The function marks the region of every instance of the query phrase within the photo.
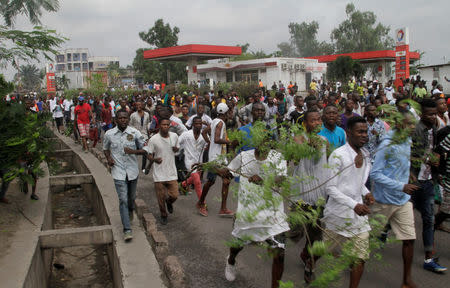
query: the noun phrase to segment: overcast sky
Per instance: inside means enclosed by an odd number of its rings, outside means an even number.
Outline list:
[[[349,0],[317,0],[313,1],[295,0],[199,0],[192,1],[172,0],[159,1],[149,0],[61,0],[58,13],[44,13],[42,24],[53,29],[70,39],[60,48],[89,48],[91,56],[119,56],[121,67],[131,64],[137,48],[148,46],[138,36],[139,31],[147,31],[158,18],[163,18],[166,23],[180,28],[179,44],[205,44],[232,45],[249,43],[251,51],[263,50],[269,54],[277,49],[277,44],[289,39],[288,26],[289,22],[319,21],[319,40],[329,41],[330,31],[345,19],[345,7]],[[448,11],[450,11],[450,0],[421,1],[417,0],[404,1],[379,0],[375,1],[352,1],[358,10],[375,12],[378,21],[390,27],[392,38],[396,28],[407,26],[410,31],[410,50],[420,50],[426,52],[421,63],[428,64],[435,64],[450,60],[450,45]],[[16,28],[21,29],[30,27],[22,16],[16,20]],[[12,74],[10,68],[6,73],[9,80]]]

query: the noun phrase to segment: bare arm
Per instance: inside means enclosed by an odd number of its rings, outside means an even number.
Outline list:
[[[220,138],[221,131],[223,126],[223,122],[221,122],[215,127],[214,136],[215,134],[214,141],[217,144],[231,144],[231,142],[225,138]]]

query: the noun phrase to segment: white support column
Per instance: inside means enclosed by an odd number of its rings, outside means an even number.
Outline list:
[[[190,57],[188,60],[188,84],[190,84],[193,80],[196,84],[198,80],[198,75],[195,71],[194,73],[194,67],[196,67],[198,62],[196,57]]]

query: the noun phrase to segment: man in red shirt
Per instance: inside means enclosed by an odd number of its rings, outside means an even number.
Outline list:
[[[75,121],[77,124],[80,135],[82,139],[83,146],[83,150],[87,153],[88,152],[87,139],[88,135],[89,137],[89,131],[90,119],[92,115],[91,108],[89,104],[84,102],[84,97],[80,95],[78,99],[80,103],[76,106],[74,111],[75,117]]]

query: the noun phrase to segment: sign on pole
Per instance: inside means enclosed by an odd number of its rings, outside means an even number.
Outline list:
[[[47,92],[50,93],[55,93],[56,91],[55,69],[53,63],[48,63],[46,66],[46,72],[47,88]]]
[[[396,60],[395,63],[395,80],[397,84],[396,86],[402,85],[401,80],[405,80],[405,79],[410,77],[409,68],[410,63],[409,46],[409,29],[406,27],[395,30],[395,44],[396,42],[395,55]]]

